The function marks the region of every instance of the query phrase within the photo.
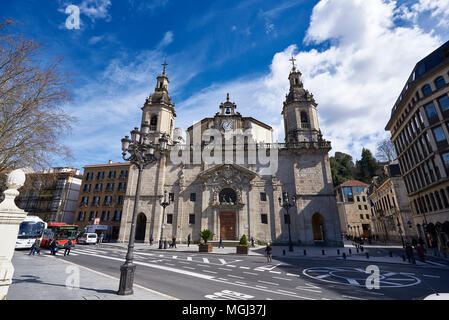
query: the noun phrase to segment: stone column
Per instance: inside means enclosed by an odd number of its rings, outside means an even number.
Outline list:
[[[19,227],[20,223],[24,220],[27,214],[15,205],[14,199],[19,195],[18,189],[23,186],[26,178],[25,173],[19,169],[11,172],[8,176],[6,183],[7,189],[4,193],[5,197],[4,201],[0,204],[0,282],[0,300],[5,300],[10,285],[12,281],[14,270],[11,260],[14,253],[16,240],[18,235]]]

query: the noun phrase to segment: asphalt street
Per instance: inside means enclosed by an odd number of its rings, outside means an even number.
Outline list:
[[[420,299],[435,292],[449,292],[449,265],[428,263],[424,266],[387,263],[377,264],[372,261],[350,261],[339,258],[291,258],[287,256],[273,257],[272,263],[267,263],[265,257],[256,256],[204,254],[187,252],[160,252],[156,250],[135,249],[135,261],[136,266],[135,283],[178,299],[189,300],[334,300]],[[120,278],[120,267],[125,260],[126,250],[121,248],[103,244],[93,246],[77,245],[68,256],[64,257],[61,250],[55,258],[42,250],[50,265],[52,259],[65,259],[71,262],[117,278]],[[370,289],[366,288],[367,267],[376,265],[380,270],[379,288]]]

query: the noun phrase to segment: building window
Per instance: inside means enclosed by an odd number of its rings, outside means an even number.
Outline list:
[[[82,211],[83,212],[79,212],[78,221],[84,221],[85,219],[86,212]]]
[[[109,213],[111,212],[107,211],[104,211],[102,212],[101,221],[108,221],[109,219]]]
[[[123,205],[124,200],[123,196],[118,196],[117,200],[117,204],[119,205]]]
[[[89,221],[93,221],[94,220],[96,215],[95,212],[91,211],[89,217]]]
[[[120,178],[127,178],[128,176],[128,170],[121,170],[120,173]]]
[[[431,119],[438,119],[438,116],[435,107],[433,103],[430,103],[425,106],[425,110],[428,118]]]
[[[367,205],[364,205],[364,209],[367,210],[368,210],[368,209]]]
[[[260,201],[267,201],[266,193],[262,192],[260,194]]]
[[[97,180],[103,180],[104,178],[104,172],[98,172],[97,175]]]
[[[366,202],[366,197],[364,195],[362,198],[363,202]]]
[[[445,82],[444,78],[441,76],[439,76],[435,81],[435,85],[437,88],[438,89],[439,89],[445,86],[446,83]]]
[[[190,201],[195,202],[196,200],[196,193],[190,193]]]
[[[93,205],[96,206],[98,206],[100,202],[100,197],[94,197],[93,201]]]
[[[442,158],[444,165],[447,170],[449,170],[449,153],[444,153],[443,155],[442,153]]]
[[[126,191],[126,183],[124,182],[120,182],[122,183],[119,183],[118,187],[118,191]]]
[[[446,141],[446,136],[445,136],[443,128],[440,126],[435,128],[434,127],[433,131],[435,138],[435,139],[437,143],[442,141]]]
[[[438,103],[441,109],[442,113],[445,113],[448,109],[449,111],[449,97],[447,95],[443,95],[445,96],[438,98]]]
[[[370,219],[369,214],[367,214],[365,215],[366,219]]]
[[[360,202],[360,196],[357,196],[357,202]]]
[[[167,224],[172,224],[173,222],[173,214],[167,214]]]
[[[189,224],[193,224],[191,225],[195,224],[195,214],[190,214],[189,217]]]
[[[268,224],[268,219],[267,214],[261,214],[261,223],[264,224]]]
[[[107,183],[106,190],[107,191],[113,191],[114,187],[114,183]]]
[[[110,171],[108,176],[110,180],[111,179],[115,179],[116,175],[116,171]]]
[[[85,186],[84,184],[83,192],[90,192],[91,188],[91,185],[90,184],[86,184]]]
[[[112,196],[105,196],[104,203],[104,205],[110,205],[112,201]]]
[[[422,87],[422,92],[424,96],[426,96],[432,93],[432,90],[429,84],[427,84]]]
[[[102,190],[102,183],[98,183],[100,184],[96,184],[95,187],[94,191],[101,192]]]
[[[361,210],[362,210],[362,206],[360,205],[358,205],[358,209]]]
[[[115,221],[119,221],[121,220],[122,210],[117,210],[114,212],[114,216],[113,220]]]
[[[82,197],[81,206],[88,206],[88,197]]]
[[[153,117],[152,115],[150,122],[150,126],[157,126],[158,118],[157,114],[156,116],[155,114]],[[154,128],[153,130],[155,130]]]
[[[87,173],[86,174],[86,181],[89,181],[93,179],[93,173],[91,172]]]
[[[360,219],[363,220],[364,219],[363,214],[360,214]]]

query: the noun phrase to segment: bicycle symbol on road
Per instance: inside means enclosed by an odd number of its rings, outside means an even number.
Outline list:
[[[329,283],[354,286],[362,287],[366,287],[366,280],[369,274],[367,274],[365,269],[360,268],[340,267],[315,267],[303,270],[304,275],[313,279]],[[381,288],[399,288],[412,286],[420,284],[421,280],[412,274],[408,273],[385,271],[380,273],[379,278],[379,284]]]

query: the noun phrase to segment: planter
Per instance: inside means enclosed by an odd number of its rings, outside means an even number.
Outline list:
[[[237,246],[236,249],[236,253],[239,254],[248,254],[248,252],[249,248],[246,246]]]
[[[207,252],[209,253],[213,251],[213,245],[211,244],[200,244],[199,247],[199,252]]]

